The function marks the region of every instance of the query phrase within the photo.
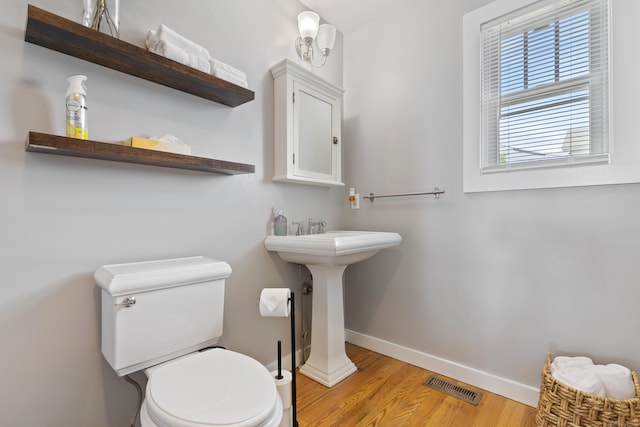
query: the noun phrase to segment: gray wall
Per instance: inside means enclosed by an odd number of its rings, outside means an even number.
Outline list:
[[[270,182],[273,174],[273,85],[269,68],[286,57],[296,59],[293,42],[297,33],[296,15],[304,8],[295,0],[223,2],[188,0],[177,2],[164,0],[122,1],[121,39],[141,46],[147,30],[165,24],[206,47],[215,57],[246,71],[256,100],[233,109],[23,42],[28,0],[4,2],[0,16],[0,45],[2,69],[0,80],[0,281],[0,426],[127,426],[135,404],[135,389],[114,374],[100,354],[99,294],[91,276],[103,264],[206,254],[227,261],[234,270],[227,283],[224,335],[221,344],[269,363],[276,359],[276,340],[288,341],[289,331],[286,319],[262,319],[258,313],[258,297],[262,287],[286,285],[299,292],[300,270],[267,252],[262,245],[273,210],[283,206],[290,222],[310,217],[326,219],[331,227],[341,227],[340,205],[344,190]],[[194,155],[255,164],[256,174],[227,177],[196,172],[24,152],[24,141],[29,130],[64,135],[65,77],[74,74],[87,74],[90,139],[112,141],[135,136],[173,134],[192,147]],[[77,21],[81,15],[81,0],[39,0],[33,5]],[[328,65],[319,72],[336,84],[342,85],[341,35]]]
[[[590,355],[600,362],[619,362],[640,370],[640,344],[637,339],[640,293],[637,256],[640,251],[640,188],[636,185],[624,185],[466,194],[462,192],[462,14],[489,2],[482,0],[447,2],[413,0],[402,3],[402,7],[345,34],[345,105],[346,182],[362,194],[428,191],[437,186],[447,192],[440,200],[424,197],[363,201],[359,212],[344,208],[348,228],[398,231],[405,238],[401,246],[346,270],[346,329],[537,388],[547,352]],[[614,0],[614,14],[614,139],[637,139],[640,110],[638,103],[640,62],[637,50],[624,50],[640,40],[633,18],[640,14],[638,1]]]
[[[345,88],[345,181],[363,194],[429,190],[436,185],[448,192],[438,201],[428,197],[364,201],[360,211],[348,210],[344,190],[273,183],[272,84],[269,67],[285,57],[294,58],[295,17],[302,8],[296,0],[225,2],[123,1],[122,39],[140,45],[146,31],[162,22],[204,45],[217,57],[247,71],[256,101],[231,109],[23,42],[27,0],[6,3],[0,16],[0,46],[3,56],[0,83],[0,263],[3,276],[0,285],[0,384],[0,424],[16,426],[126,426],[134,405],[135,391],[113,373],[100,354],[99,297],[91,275],[102,264],[203,254],[229,261],[234,271],[227,285],[224,345],[268,363],[274,360],[274,342],[288,337],[287,321],[260,319],[256,302],[262,287],[287,285],[297,291],[306,273],[266,252],[261,244],[274,208],[284,207],[290,221],[313,217],[327,219],[330,227],[399,231],[405,239],[401,246],[346,269],[346,323],[351,330],[536,387],[546,351],[589,354],[601,361],[618,361],[640,370],[640,348],[634,334],[638,320],[637,262],[640,206],[636,185],[474,194],[462,194],[462,92],[461,15],[487,0],[448,2],[404,0],[399,7],[345,35],[344,83],[341,39],[320,75]],[[24,139],[30,130],[63,135],[65,78],[76,73],[88,74],[91,138],[111,141],[137,135],[173,133],[192,146],[195,154],[256,165],[256,174],[230,177],[24,152]],[[616,80],[614,96],[628,101],[627,119],[640,113],[630,93],[639,93],[640,62],[635,52],[616,52],[626,58],[625,79]],[[81,1],[41,0],[34,5],[71,19],[80,16]],[[615,0],[633,11],[618,19],[628,25],[640,12],[632,0]],[[638,130],[634,120],[624,120],[629,130]],[[635,137],[630,131],[614,137]]]

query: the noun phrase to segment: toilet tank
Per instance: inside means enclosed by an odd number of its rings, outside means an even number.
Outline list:
[[[102,353],[117,374],[122,376],[211,345],[215,344],[222,335],[225,279],[231,274],[231,267],[225,262],[202,256],[194,257],[101,266],[94,274],[95,282],[102,290]],[[125,304],[135,297],[135,303]]]

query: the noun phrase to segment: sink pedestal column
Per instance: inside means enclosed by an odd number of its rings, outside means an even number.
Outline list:
[[[330,388],[357,370],[353,362],[346,356],[345,348],[343,289],[343,273],[347,265],[328,266],[307,265],[313,277],[312,312],[311,349],[309,357],[304,365],[299,369],[301,373]]]

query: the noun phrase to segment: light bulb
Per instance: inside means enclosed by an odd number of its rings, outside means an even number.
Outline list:
[[[324,52],[325,48],[328,51],[333,48],[335,42],[336,34],[336,28],[332,25],[327,24],[323,24],[319,26],[319,30],[317,35],[317,39],[318,47]]]
[[[306,11],[298,14],[298,25],[300,36],[304,39],[310,38],[313,39],[315,38],[318,32],[319,22],[319,16],[317,13],[310,11]]]

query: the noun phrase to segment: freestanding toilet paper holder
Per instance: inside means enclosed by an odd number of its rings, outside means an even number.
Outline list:
[[[296,363],[295,326],[295,292],[290,292],[287,301],[290,305],[290,311],[289,315],[290,319],[291,349],[291,371],[292,377],[291,384],[292,402],[291,406],[292,408],[292,427],[298,427],[297,417],[296,386]],[[278,339],[277,352],[277,375],[276,379],[282,379],[281,341]]]
[[[291,340],[292,380],[292,427],[298,427],[296,405],[297,407],[296,398],[296,360],[295,355],[296,351],[295,340],[295,308],[294,292],[291,292],[290,296],[291,308],[290,322],[291,332]],[[279,371],[279,375],[281,374]]]

